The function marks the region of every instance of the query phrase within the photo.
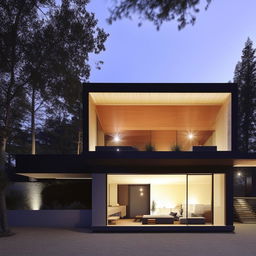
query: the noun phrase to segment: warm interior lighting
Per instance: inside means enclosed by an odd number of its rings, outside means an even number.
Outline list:
[[[140,188],[139,191],[142,192],[143,190],[143,188]]]
[[[193,204],[193,205],[198,203],[198,202],[197,198],[193,197],[189,198],[188,202],[189,204]]]
[[[140,196],[143,196],[145,194],[142,192],[140,192]]]
[[[192,140],[194,138],[194,134],[193,133],[189,133],[188,135],[188,139]]]
[[[237,175],[238,176],[240,177],[242,175],[241,172],[238,172]]]
[[[120,140],[120,136],[117,134],[115,135],[113,140],[115,141],[113,142],[119,142]]]

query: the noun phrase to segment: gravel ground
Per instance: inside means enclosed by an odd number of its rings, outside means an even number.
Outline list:
[[[152,256],[223,256],[231,255],[233,256],[256,256],[256,224],[237,224],[235,233],[92,233],[88,230],[78,229],[71,230],[55,228],[35,228],[21,227],[12,229],[16,234],[10,237],[4,237],[0,238],[0,256],[7,256],[52,255],[56,256],[61,255],[75,256],[76,255],[101,256],[129,255]]]

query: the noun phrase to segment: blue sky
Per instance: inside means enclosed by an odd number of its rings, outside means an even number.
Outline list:
[[[240,59],[242,50],[248,36],[254,41],[256,47],[256,0],[251,0],[242,1],[240,0],[225,0],[213,1],[206,12],[202,7],[197,19],[195,26],[188,25],[184,30],[178,31],[176,22],[165,23],[158,32],[150,22],[144,22],[142,27],[138,27],[136,21],[124,19],[116,22],[112,25],[107,24],[106,19],[109,14],[107,9],[114,0],[92,0],[87,9],[95,13],[96,17],[99,21],[99,26],[104,28],[110,35],[106,43],[106,51],[99,55],[91,56],[91,64],[99,60],[103,60],[104,64],[101,70],[92,69],[90,82],[192,82],[227,82],[233,79],[233,74],[236,63]],[[202,6],[206,5],[202,0]]]

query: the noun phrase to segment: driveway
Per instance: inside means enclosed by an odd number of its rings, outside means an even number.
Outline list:
[[[77,229],[73,230],[54,228],[12,228],[16,235],[9,237],[0,238],[0,256],[26,256],[31,255],[42,256],[51,255],[55,256],[62,255],[73,256],[77,255],[96,256],[120,255],[139,256],[225,256],[229,255],[236,256],[256,256],[256,224],[238,224],[236,227],[236,233],[92,233],[88,230]]]

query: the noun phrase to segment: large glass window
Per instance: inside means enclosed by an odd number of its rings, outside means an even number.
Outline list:
[[[107,198],[107,221],[108,225],[124,225],[128,226],[141,225],[215,225],[220,226],[225,225],[225,174],[216,174],[208,173],[206,174],[194,174],[142,175],[108,175]]]
[[[211,174],[207,175],[193,175],[189,174],[188,177],[187,189],[188,201],[188,218],[191,218],[191,222],[188,222],[188,224],[197,224],[197,219],[200,224],[200,220],[205,222],[207,224],[211,224],[213,223],[212,219],[212,176]],[[192,221],[193,219],[194,217],[194,221]]]

